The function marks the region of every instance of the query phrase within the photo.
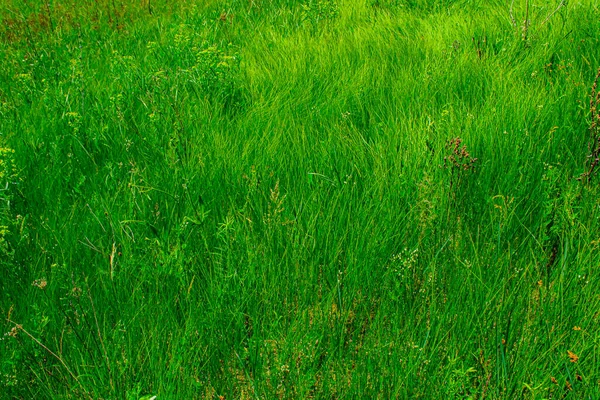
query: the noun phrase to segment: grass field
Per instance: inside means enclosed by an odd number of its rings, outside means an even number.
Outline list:
[[[600,5],[597,1],[523,0],[230,0],[180,1],[154,0],[0,0],[0,399],[367,399],[600,399],[600,178],[595,160],[600,156],[600,83],[594,84],[600,65]]]

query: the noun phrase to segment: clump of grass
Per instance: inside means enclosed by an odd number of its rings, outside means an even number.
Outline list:
[[[592,86],[591,91],[589,105],[589,134],[588,151],[586,171],[581,176],[582,179],[589,183],[596,174],[596,169],[600,162],[600,89],[599,85],[600,77],[600,70],[599,68]]]
[[[23,217],[17,214],[14,207],[14,201],[17,194],[17,188],[19,181],[14,149],[6,147],[2,147],[2,141],[0,141],[0,266],[6,274],[0,285],[0,289],[5,289],[4,285],[8,284],[7,278],[14,277],[14,264],[13,257],[15,242],[18,238],[19,225],[23,222]]]
[[[239,96],[239,92],[236,86],[239,72],[240,61],[241,62],[239,53],[230,44],[226,49],[215,46],[201,46],[194,48],[196,58],[196,62],[192,68],[192,82],[199,87],[203,89],[206,94],[226,103],[232,103],[236,101],[236,96]]]

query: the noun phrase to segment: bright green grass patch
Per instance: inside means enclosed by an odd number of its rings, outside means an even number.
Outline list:
[[[600,63],[600,10],[594,2],[506,2],[373,0],[168,2],[164,1],[33,2],[0,0],[0,244],[2,336],[0,343],[0,381],[5,398],[369,398],[596,398],[600,394],[598,352],[600,203],[597,177],[577,180],[590,168],[590,91]]]

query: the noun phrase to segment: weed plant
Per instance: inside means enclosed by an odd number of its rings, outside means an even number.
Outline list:
[[[597,71],[600,66],[600,9],[596,1],[336,0],[211,0],[200,2],[153,0],[60,0],[48,1],[0,0],[0,398],[172,399],[331,398],[600,399],[600,188],[595,178],[598,137]]]

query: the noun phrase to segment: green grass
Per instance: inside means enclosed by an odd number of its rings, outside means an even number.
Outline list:
[[[552,1],[381,0],[216,0],[200,2],[149,0],[50,1],[0,0],[0,398],[183,399],[323,398],[590,399],[600,398],[600,177],[578,180],[589,166],[590,124],[590,93],[600,62],[600,9],[594,0]]]

